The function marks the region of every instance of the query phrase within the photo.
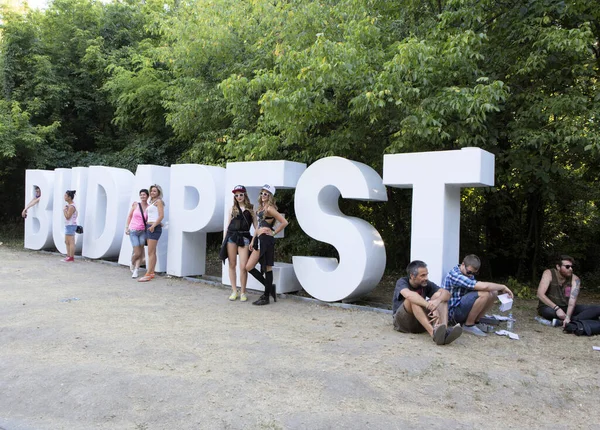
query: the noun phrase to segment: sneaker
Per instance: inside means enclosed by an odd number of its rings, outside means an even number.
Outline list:
[[[463,328],[459,325],[461,324],[456,324],[456,325],[452,327],[447,330],[444,344],[449,344],[456,340],[457,338],[461,336],[463,332]]]
[[[478,322],[480,323],[476,323],[476,327],[480,329],[480,330],[485,333],[494,332],[493,327],[489,326],[488,324],[482,323]]]
[[[241,302],[245,302],[249,299],[247,299],[247,295],[245,293],[241,293],[240,298],[240,300]]]
[[[74,262],[74,257],[65,257],[65,258],[60,261],[64,262]]]
[[[482,337],[484,337],[488,335],[485,333],[476,326],[468,326],[464,325],[462,328],[462,331],[465,332],[470,333],[477,336]]]
[[[132,278],[138,278],[139,274],[138,273],[138,269],[134,269],[132,272]]]
[[[237,295],[237,291],[233,292],[232,293],[229,297],[230,302],[231,301],[235,301],[236,300],[238,296]]]
[[[442,324],[434,328],[433,335],[433,340],[436,344],[437,345],[443,345],[445,340],[447,328],[445,324]]]

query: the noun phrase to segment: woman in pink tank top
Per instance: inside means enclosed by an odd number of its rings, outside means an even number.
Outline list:
[[[76,191],[74,190],[67,190],[64,196],[65,203],[66,203],[63,209],[63,214],[65,218],[65,240],[67,255],[62,261],[67,262],[74,262],[75,244],[75,236],[77,225],[77,221],[78,213],[75,205],[73,201]]]
[[[148,206],[147,202],[149,194],[148,189],[141,189],[139,193],[140,201],[132,204],[126,223],[126,227],[125,234],[129,235],[133,250],[130,268],[132,272],[132,278],[138,278],[138,271],[144,256],[144,248],[146,241],[146,211]]]

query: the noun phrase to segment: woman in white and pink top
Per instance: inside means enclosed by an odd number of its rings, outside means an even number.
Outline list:
[[[160,186],[156,184],[149,187],[150,197],[146,213],[147,214],[146,225],[146,235],[148,246],[148,258],[146,266],[146,274],[137,281],[140,282],[147,282],[152,280],[155,276],[154,272],[157,259],[156,251],[157,247],[157,243],[162,233],[162,223],[164,216],[164,203],[162,199],[162,190]]]
[[[146,189],[141,189],[139,193],[140,201],[132,204],[126,223],[126,228],[125,233],[129,235],[133,250],[130,268],[132,272],[132,278],[138,278],[138,271],[144,255],[144,248],[146,241],[146,224],[147,216],[145,213],[148,206],[147,202],[149,195],[149,191]]]
[[[64,197],[66,204],[63,210],[65,218],[65,241],[67,252],[67,257],[61,261],[68,262],[74,262],[75,244],[75,238],[74,238],[77,226],[77,219],[78,213],[75,205],[73,201],[76,191],[74,190],[67,190]]]

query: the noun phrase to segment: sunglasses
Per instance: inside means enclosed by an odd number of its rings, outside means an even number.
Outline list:
[[[468,276],[477,275],[478,273],[478,271],[474,271],[466,270],[466,272],[466,273]],[[464,261],[462,264],[464,265]],[[466,266],[465,264],[465,270],[466,268]]]
[[[238,197],[244,197],[245,195],[245,193],[238,193],[236,194],[233,195],[237,198]]]
[[[269,193],[267,192],[261,192],[260,195],[263,196],[269,196]]]
[[[563,265],[563,267],[565,267],[567,269],[572,269],[573,267],[573,265]]]

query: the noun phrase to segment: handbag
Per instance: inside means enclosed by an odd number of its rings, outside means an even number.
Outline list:
[[[84,231],[83,226],[79,225],[77,225],[75,232],[78,234],[83,234]]]

